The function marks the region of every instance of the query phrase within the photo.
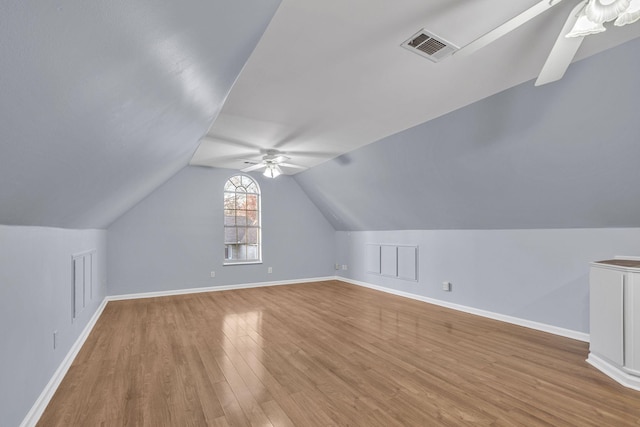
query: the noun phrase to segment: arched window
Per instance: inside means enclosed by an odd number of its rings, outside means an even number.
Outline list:
[[[247,175],[235,175],[228,179],[224,187],[224,212],[225,264],[254,263],[261,262],[261,244],[260,191],[256,182]]]

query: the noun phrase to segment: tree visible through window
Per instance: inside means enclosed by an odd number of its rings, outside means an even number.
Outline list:
[[[260,191],[256,182],[248,176],[242,175],[232,176],[225,184],[224,191],[224,225],[225,247],[225,263],[244,263],[261,261],[261,235],[260,212]]]

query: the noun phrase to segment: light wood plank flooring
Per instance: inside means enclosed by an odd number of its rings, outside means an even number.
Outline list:
[[[588,344],[339,282],[328,282],[206,293],[109,303],[39,422],[39,426],[455,426],[631,426],[640,424],[640,392],[625,389],[587,364]]]

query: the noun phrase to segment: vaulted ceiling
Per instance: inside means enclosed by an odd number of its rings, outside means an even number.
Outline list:
[[[310,2],[291,0],[202,0],[168,1],[81,0],[20,2],[11,0],[0,5],[0,224],[51,226],[73,228],[104,228],[186,165],[200,146],[193,163],[236,168],[244,166],[242,158],[259,158],[265,150],[273,148],[291,153],[292,161],[309,167],[328,164],[327,160],[379,140],[435,118],[535,77],[575,0],[566,0],[483,50],[464,58],[455,56],[435,64],[398,46],[422,27],[461,46],[536,3],[536,0],[478,0],[473,2],[442,0],[403,0],[373,3],[362,0]],[[588,38],[579,52],[578,59],[599,52],[640,35],[640,23]]]
[[[573,64],[565,78],[556,84],[537,87],[527,82],[430,121],[365,146],[293,176],[337,230],[523,229],[640,227],[640,167],[640,134],[637,124],[640,114],[640,85],[633,82],[640,71],[640,38]]]
[[[235,85],[219,117],[203,140],[191,164],[236,168],[246,167],[244,160],[259,160],[266,150],[275,149],[288,153],[291,163],[312,167],[334,157],[432,119],[536,77],[540,71],[560,31],[578,0],[564,0],[497,41],[467,56],[456,54],[435,63],[401,47],[402,43],[422,28],[463,49],[470,42],[541,1],[537,0],[396,0],[392,1],[342,0],[307,1],[284,0]],[[622,28],[607,24],[607,32],[587,37],[578,51],[577,60],[640,36],[640,22]],[[299,169],[283,169],[288,173],[299,173]]]
[[[280,0],[186,1],[150,0],[2,1],[0,8],[0,224],[41,225],[74,228],[103,228],[187,164],[202,137],[218,114],[234,82],[276,10]]]

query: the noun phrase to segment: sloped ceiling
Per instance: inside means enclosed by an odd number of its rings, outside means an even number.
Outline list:
[[[232,85],[279,5],[280,0],[218,0],[152,1],[146,0],[42,1],[2,1],[0,7],[0,223],[10,225],[39,225],[72,228],[104,228],[186,164],[218,113]]]
[[[640,38],[572,65],[564,79],[554,84],[536,88],[529,82],[505,91],[431,121],[383,139],[294,176],[298,182],[337,230],[464,229],[511,229],[599,227],[640,227],[640,133],[638,126],[640,107],[640,85],[636,83],[640,68]]]
[[[291,159],[289,163],[312,167],[337,156],[430,120],[534,78],[539,74],[563,25],[579,0],[554,1],[555,6],[495,42],[472,54],[464,55],[464,46],[532,6],[552,2],[548,0],[400,0],[372,2],[368,0],[328,0],[316,1],[284,0],[240,76],[219,116],[195,153],[191,164],[240,169],[246,167],[245,160],[259,161],[269,148],[284,151]],[[461,52],[435,63],[401,47],[402,43],[423,28],[462,48]],[[576,61],[640,36],[640,22],[622,27],[607,24],[607,31],[586,38],[577,52]],[[285,173],[296,174],[300,169],[283,168]]]

